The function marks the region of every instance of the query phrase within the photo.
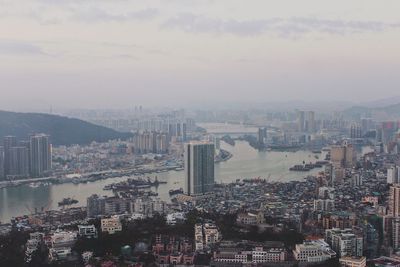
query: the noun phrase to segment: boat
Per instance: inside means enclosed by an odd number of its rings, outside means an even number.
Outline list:
[[[75,204],[77,204],[79,201],[75,199],[71,198],[65,198],[63,199],[61,200],[63,201],[58,202],[58,206],[67,206]]]
[[[37,188],[41,185],[39,183],[35,183],[33,182],[29,184],[29,187],[33,188]]]
[[[305,166],[301,165],[295,165],[292,167],[288,169],[291,171],[301,171],[306,172],[311,170],[311,169]]]
[[[173,189],[169,190],[169,194],[170,196],[179,194],[183,194],[183,189],[181,188],[179,189]]]

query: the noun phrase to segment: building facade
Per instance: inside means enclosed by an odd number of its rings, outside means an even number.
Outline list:
[[[212,191],[214,184],[214,157],[215,151],[214,144],[203,142],[193,142],[185,144],[184,158],[185,164],[185,193],[192,196],[205,194]]]

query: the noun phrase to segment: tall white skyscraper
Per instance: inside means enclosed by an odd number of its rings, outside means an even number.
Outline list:
[[[205,142],[191,142],[186,144],[184,153],[185,161],[185,193],[192,196],[195,195],[201,195],[212,191],[214,184],[214,155],[215,149],[214,144]]]

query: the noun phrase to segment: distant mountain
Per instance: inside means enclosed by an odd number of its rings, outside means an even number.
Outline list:
[[[37,113],[18,113],[14,112],[0,111],[0,140],[3,136],[10,135],[14,135],[20,140],[27,139],[30,134],[37,133],[44,133],[51,136],[52,145],[90,144],[92,141],[103,142],[114,139],[127,139],[133,135],[129,133],[123,133],[104,127],[95,125],[81,120],[54,115]]]
[[[397,104],[392,104],[384,106],[377,107],[369,106],[354,106],[343,111],[343,113],[346,117],[354,119],[358,119],[364,117],[371,117],[380,120],[396,120],[400,119],[400,103],[395,103]]]
[[[375,108],[391,106],[400,103],[400,96],[393,96],[391,97],[379,99],[376,100],[363,103],[362,106],[370,107],[371,108]]]

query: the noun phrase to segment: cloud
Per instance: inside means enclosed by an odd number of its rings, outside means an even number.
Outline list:
[[[152,8],[148,8],[136,11],[127,12],[123,13],[113,13],[102,9],[96,8],[90,8],[83,10],[79,9],[75,10],[75,14],[72,15],[72,19],[75,19],[79,21],[88,22],[107,22],[111,21],[122,22],[132,20],[144,20],[151,19],[157,16],[159,13],[158,9]]]
[[[296,37],[313,32],[322,33],[344,35],[349,34],[369,32],[382,32],[391,29],[400,28],[400,23],[385,23],[377,21],[350,21],[322,19],[310,17],[277,18],[253,20],[234,20],[236,19],[223,20],[190,13],[182,13],[165,21],[161,26],[162,29],[175,29],[193,33],[229,34],[244,36],[253,36],[268,33],[276,34],[281,37]]]
[[[45,54],[41,47],[38,46],[29,42],[19,41],[12,40],[0,39],[0,54],[13,55],[45,55]]]

